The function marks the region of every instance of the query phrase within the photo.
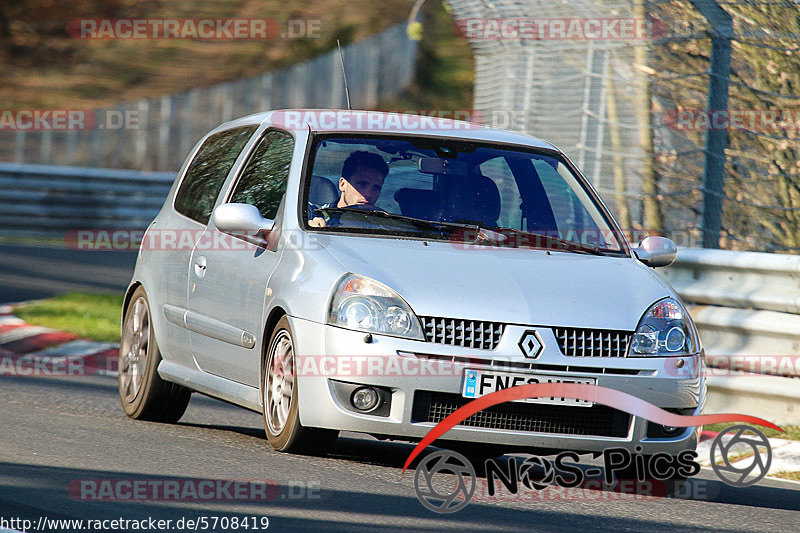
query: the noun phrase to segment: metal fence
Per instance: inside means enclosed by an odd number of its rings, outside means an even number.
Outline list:
[[[0,187],[4,191],[0,197],[0,232],[4,235],[65,237],[68,231],[90,228],[119,229],[141,229],[146,227],[159,211],[175,178],[175,172],[141,172],[125,170],[0,163]]]
[[[0,133],[0,160],[27,163],[149,170],[177,170],[191,148],[204,133],[221,123],[237,117],[272,109],[303,107],[320,108],[347,108],[338,51],[334,50],[311,60],[276,72],[165,96],[124,103],[95,111],[100,126],[88,131],[21,131]],[[343,48],[353,108],[371,109],[397,95],[411,84],[415,71],[417,42],[409,39],[403,23],[372,37]]]
[[[505,19],[560,19],[565,22],[610,19],[647,20],[652,30],[647,38],[629,40],[602,35],[598,38],[503,38],[493,25],[493,32],[466,33],[476,57],[475,108],[496,125],[535,134],[563,148],[585,172],[626,229],[660,232],[685,245],[760,251],[800,251],[800,107],[800,27],[797,23],[797,0],[754,2],[750,0],[669,2],[664,0],[574,0],[557,4],[543,0],[448,0],[458,22]],[[726,119],[726,125],[714,126],[714,118]]]

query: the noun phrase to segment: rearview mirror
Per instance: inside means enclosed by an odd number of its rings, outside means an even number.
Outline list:
[[[230,203],[221,205],[214,209],[212,216],[213,223],[220,231],[228,233],[244,233],[253,234],[263,231],[272,231],[274,224],[273,220],[262,217],[258,209],[254,205],[239,203]]]
[[[419,171],[423,173],[430,174],[466,176],[467,174],[467,166],[464,162],[451,159],[429,158],[421,158],[419,161]]]
[[[634,250],[637,257],[641,262],[650,267],[659,267],[671,265],[675,260],[677,255],[677,248],[674,242],[668,238],[657,236],[649,236],[644,238],[638,246]]]

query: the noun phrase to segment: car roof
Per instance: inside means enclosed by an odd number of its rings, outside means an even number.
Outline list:
[[[239,118],[219,126],[215,131],[246,125],[259,125],[267,123],[287,129],[302,127],[302,129],[322,133],[382,133],[389,134],[431,136],[494,142],[558,150],[554,145],[533,136],[522,133],[505,130],[477,123],[441,117],[410,114],[409,113],[361,110],[325,109],[312,109],[298,108],[268,111]],[[341,127],[329,127],[332,121],[338,123]],[[419,127],[407,127],[417,123]]]

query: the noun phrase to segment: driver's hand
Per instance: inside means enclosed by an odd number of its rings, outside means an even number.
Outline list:
[[[317,227],[321,228],[326,227],[326,223],[323,217],[316,217],[309,221],[309,226],[313,227]]]

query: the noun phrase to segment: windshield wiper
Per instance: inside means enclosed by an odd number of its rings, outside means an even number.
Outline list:
[[[453,223],[440,221],[435,221],[413,217],[405,215],[392,213],[379,209],[371,209],[351,207],[323,207],[315,209],[315,212],[322,211],[336,213],[355,213],[395,220],[410,222],[419,226],[423,225],[441,232],[442,229],[464,229],[478,232],[481,228],[476,224]]]
[[[477,238],[492,242],[499,246],[511,246],[516,248],[520,247],[520,244],[538,248],[559,250],[604,256],[608,250],[594,246],[567,240],[545,234],[531,233],[507,227],[497,228],[491,227],[475,222],[473,226],[480,228],[481,232],[489,232],[479,234]],[[496,238],[492,239],[493,234],[501,238]],[[510,236],[508,232],[513,233],[514,237]]]
[[[598,247],[555,237],[544,235],[534,234],[538,237],[545,237],[549,244],[553,245],[553,248],[557,249],[597,255],[601,256],[606,255],[604,250]]]
[[[511,228],[501,228],[501,231],[512,231],[515,235],[523,237],[523,244],[532,244],[539,248],[559,250],[604,256],[609,250],[590,245],[564,239],[545,234],[531,233]]]
[[[463,230],[475,232],[475,242],[482,241],[487,241],[499,246],[507,246],[515,242],[505,232],[509,231],[522,238],[522,244],[532,243],[538,248],[559,250],[604,256],[608,250],[593,246],[546,235],[526,232],[510,228],[493,228],[477,222],[453,222],[435,221],[387,212],[377,208],[373,209],[354,207],[323,207],[314,210],[336,213],[350,212],[390,219],[410,222],[419,226],[423,225],[441,232],[443,230]],[[513,247],[520,247],[518,243]]]

